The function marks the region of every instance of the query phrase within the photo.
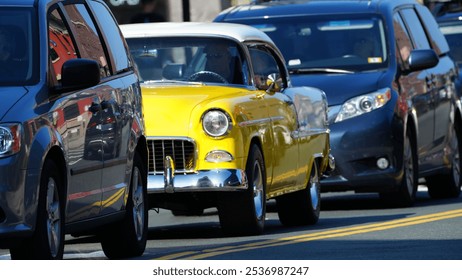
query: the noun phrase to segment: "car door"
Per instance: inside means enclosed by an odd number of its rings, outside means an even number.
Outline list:
[[[422,6],[417,6],[418,14],[425,29],[428,40],[431,46],[437,54],[439,58],[439,64],[428,70],[433,78],[434,93],[435,113],[434,152],[436,155],[434,163],[439,167],[443,162],[443,152],[450,129],[449,125],[454,122],[453,118],[454,112],[454,101],[457,97],[454,81],[456,77],[456,65],[449,55],[449,46],[444,36],[441,32],[435,19],[429,10]]]
[[[257,87],[262,91],[261,95],[264,100],[268,116],[271,120],[272,142],[271,154],[273,159],[271,163],[272,175],[271,191],[276,191],[283,188],[296,186],[299,175],[298,162],[299,162],[298,143],[294,138],[292,133],[297,130],[297,119],[294,104],[290,97],[280,92],[286,85],[285,71],[281,71],[282,62],[277,60],[270,48],[262,45],[254,45],[249,47],[254,73],[254,81]],[[269,76],[278,84],[277,88],[269,89],[266,82]]]
[[[78,91],[62,92],[55,101],[61,108],[57,111],[56,124],[64,138],[64,142],[69,171],[67,197],[66,222],[71,222],[93,217],[99,214],[101,201],[101,179],[103,163],[101,152],[102,147],[100,130],[97,128],[101,125],[100,100],[97,87]],[[50,87],[59,87],[61,80],[61,66],[68,60],[78,58],[79,54],[78,46],[74,44],[78,40],[73,40],[74,34],[67,26],[65,12],[56,7],[51,9],[48,17],[49,55],[50,76],[49,74]]]
[[[102,210],[101,214],[108,214],[118,210],[124,207],[124,201],[127,194],[126,191],[130,182],[130,173],[131,165],[127,163],[133,152],[129,150],[130,142],[129,137],[133,121],[133,117],[132,105],[138,103],[133,99],[138,82],[135,75],[131,69],[131,63],[128,59],[129,56],[128,49],[116,23],[106,8],[100,2],[91,2],[91,8],[94,13],[98,15],[98,25],[105,35],[104,41],[108,56],[107,61],[111,62],[112,68],[109,76],[105,79],[106,83],[107,89],[103,95],[102,107],[105,115],[103,119],[104,164],[102,179]]]
[[[394,29],[397,47],[397,54],[400,65],[403,70],[398,79],[401,97],[409,100],[413,107],[417,120],[416,124],[418,133],[417,140],[417,150],[419,158],[419,168],[425,169],[429,159],[434,142],[435,118],[434,91],[434,78],[431,72],[426,70],[415,71],[408,73],[403,71],[408,70],[408,59],[411,51],[421,49],[430,49],[427,39],[413,8],[405,8],[394,15]]]
[[[127,66],[119,72],[125,72],[128,64],[125,54],[125,62],[120,58],[116,61],[107,55],[102,37],[97,26],[90,15],[90,7],[86,5],[84,1],[76,1],[72,4],[63,6],[63,13],[68,20],[70,31],[76,43],[76,49],[79,57],[90,59],[97,61],[100,67],[100,75],[101,81],[98,86],[81,92],[81,95],[92,99],[87,109],[91,115],[86,126],[83,161],[76,161],[76,165],[71,171],[71,177],[72,181],[69,192],[69,222],[106,214],[119,210],[123,207],[130,173],[126,169],[128,144],[129,138],[121,136],[129,134],[128,121],[122,113],[123,93],[130,95],[130,85],[136,82],[134,78],[126,82],[122,79],[122,75],[118,76],[118,68],[121,62]],[[91,197],[91,203],[85,202],[91,206],[82,207],[78,200]],[[103,9],[106,14],[101,13],[100,19],[107,18],[107,10]],[[86,173],[92,173],[91,178],[85,177]],[[121,41],[122,49],[126,52],[125,45]],[[112,63],[116,65],[115,72],[112,68]],[[95,4],[94,9],[98,10],[99,6]],[[91,212],[86,208],[91,207]],[[117,30],[117,26],[111,26]],[[108,33],[108,37],[112,34]]]

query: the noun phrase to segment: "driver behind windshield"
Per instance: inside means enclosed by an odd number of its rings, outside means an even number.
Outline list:
[[[234,78],[234,68],[233,57],[230,52],[229,46],[223,42],[215,42],[217,43],[207,45],[204,49],[204,53],[206,54],[206,58],[205,71],[213,72],[219,75],[225,79],[227,83],[233,82]]]

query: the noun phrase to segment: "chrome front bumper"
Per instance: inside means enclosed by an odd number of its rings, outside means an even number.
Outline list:
[[[175,174],[174,164],[172,159],[167,156],[164,162],[164,174],[152,174],[148,175],[148,193],[164,193],[187,192],[212,191],[227,191],[246,190],[248,187],[247,178],[244,170],[238,169],[225,169],[203,170],[195,173],[179,174]]]

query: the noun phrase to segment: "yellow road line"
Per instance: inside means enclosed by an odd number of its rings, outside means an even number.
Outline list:
[[[359,226],[317,232],[308,234],[286,237],[278,239],[255,242],[232,246],[227,246],[197,251],[184,252],[164,256],[158,259],[202,259],[219,255],[249,250],[288,245],[304,242],[339,237],[385,230],[402,227],[416,225],[441,220],[462,217],[462,209],[460,210],[454,210],[406,218],[398,219],[390,221],[370,224]]]
[[[165,256],[163,257],[158,258],[155,260],[169,260],[176,259],[180,258],[184,256],[196,254],[201,252],[195,251],[185,251],[187,252],[182,252]]]

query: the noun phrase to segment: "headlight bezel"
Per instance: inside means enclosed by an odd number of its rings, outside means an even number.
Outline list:
[[[21,150],[21,144],[22,126],[18,123],[0,123],[0,158],[4,158],[13,155],[17,153]]]
[[[354,97],[350,99],[343,103],[340,109],[335,118],[334,123],[338,123],[373,111],[383,107],[391,100],[391,88],[383,88],[371,93],[366,94]]]
[[[221,109],[217,108],[213,108],[204,112],[201,118],[202,127],[204,132],[209,136],[215,138],[223,137],[229,134],[233,126],[231,117],[227,112]]]

